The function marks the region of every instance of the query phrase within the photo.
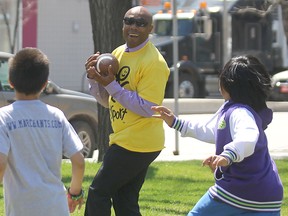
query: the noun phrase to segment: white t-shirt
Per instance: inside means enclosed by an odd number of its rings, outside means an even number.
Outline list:
[[[61,180],[61,172],[62,154],[69,158],[83,148],[83,144],[61,110],[57,108],[50,106],[38,100],[22,100],[17,101],[10,105],[0,108],[0,152],[8,156],[8,162],[3,180],[4,190],[5,211],[7,216],[48,216],[55,215],[68,216],[69,214],[65,188]]]

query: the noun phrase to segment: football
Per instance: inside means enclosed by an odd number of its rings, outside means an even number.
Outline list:
[[[118,71],[119,67],[119,63],[115,56],[110,53],[104,53],[100,55],[99,55],[96,60],[97,60],[96,65],[96,70],[103,76],[107,76],[108,72],[108,69],[109,65],[112,65],[112,70],[114,75],[116,75]]]

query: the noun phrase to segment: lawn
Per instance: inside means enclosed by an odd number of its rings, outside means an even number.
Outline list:
[[[201,161],[193,160],[194,161],[170,162],[155,162],[150,166],[145,183],[141,191],[140,198],[140,203],[141,211],[143,216],[185,216],[198,200],[214,182],[213,177],[209,169],[201,166]],[[282,216],[288,216],[288,159],[284,160],[275,160],[284,186],[284,202],[282,208]],[[83,185],[86,192],[96,172],[100,165],[99,163],[87,163],[86,166],[85,177]],[[62,173],[63,175],[63,181],[67,186],[70,181],[70,163],[63,163]],[[4,211],[2,207],[4,205],[3,200],[2,185],[0,190],[0,216],[4,215]],[[84,208],[72,214],[74,216],[83,216]]]

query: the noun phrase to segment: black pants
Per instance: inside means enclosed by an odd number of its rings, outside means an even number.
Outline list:
[[[116,216],[141,216],[138,202],[140,190],[144,182],[149,165],[157,158],[161,151],[146,153],[132,152],[116,145],[111,145],[105,155],[102,164],[97,173],[89,189],[86,203],[85,216],[111,216],[111,206],[113,201],[113,206]]]

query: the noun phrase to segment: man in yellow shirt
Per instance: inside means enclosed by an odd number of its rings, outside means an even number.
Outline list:
[[[105,155],[103,162],[90,187],[86,204],[85,216],[106,216],[111,215],[111,206],[113,201],[113,207],[117,216],[141,215],[138,203],[139,193],[145,179],[146,173],[150,164],[157,158],[164,146],[164,132],[163,123],[161,119],[152,118],[153,113],[151,106],[162,104],[164,97],[166,84],[169,76],[169,69],[164,59],[155,46],[149,40],[149,35],[153,28],[152,21],[152,16],[147,9],[141,6],[137,6],[127,11],[123,20],[123,34],[126,44],[121,45],[112,52],[119,61],[119,70],[116,76],[110,70],[108,76],[102,77],[95,68],[96,60],[100,53],[99,52],[89,57],[85,65],[90,86],[90,91],[97,101],[110,110],[110,116],[113,132],[110,136],[110,146]]]

